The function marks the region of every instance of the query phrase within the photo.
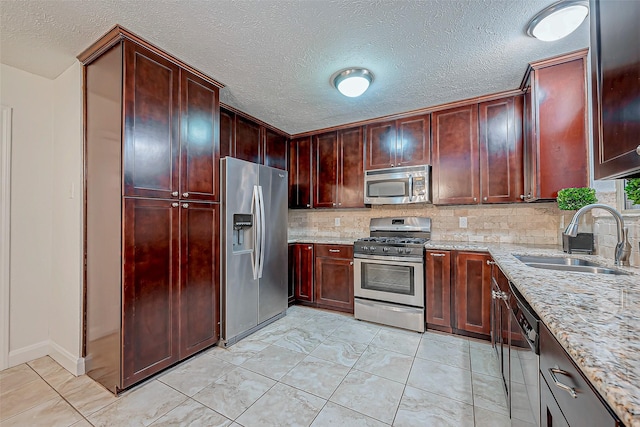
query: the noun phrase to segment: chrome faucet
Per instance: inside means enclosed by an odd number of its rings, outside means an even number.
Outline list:
[[[621,215],[616,209],[604,204],[591,204],[583,207],[576,212],[563,233],[568,236],[576,237],[578,233],[578,222],[581,216],[588,211],[598,207],[611,213],[616,220],[617,226],[617,237],[618,241],[615,248],[615,254],[614,261],[615,265],[629,266],[629,259],[631,251],[631,246],[628,241],[628,230],[624,228],[624,221]]]

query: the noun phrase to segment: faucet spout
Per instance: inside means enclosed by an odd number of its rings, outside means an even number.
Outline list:
[[[631,246],[628,241],[627,231],[624,226],[624,221],[622,216],[616,209],[604,204],[591,204],[583,207],[576,212],[563,233],[568,236],[576,237],[578,232],[578,226],[580,218],[587,212],[595,208],[599,208],[607,211],[612,214],[612,215],[616,221],[617,229],[617,237],[618,241],[616,245],[614,257],[615,265],[624,265],[628,267],[631,250]]]

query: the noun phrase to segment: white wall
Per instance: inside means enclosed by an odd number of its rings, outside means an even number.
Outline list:
[[[11,215],[11,251],[9,351],[9,366],[47,354],[49,337],[48,325],[51,294],[52,249],[52,225],[51,216],[53,199],[52,195],[53,153],[53,98],[54,94],[52,81],[5,65],[0,65],[0,103],[13,108]]]
[[[54,80],[49,80],[0,63],[0,103],[13,108],[11,231],[10,325],[9,362],[11,366],[49,354],[73,374],[82,374],[84,369],[81,353],[82,298],[82,82],[80,63],[76,63]]]
[[[82,177],[83,154],[82,140],[82,69],[78,61],[53,81],[54,98],[53,103],[53,164],[52,189],[53,205],[51,221],[52,225],[52,247],[51,298],[49,308],[49,322],[50,354],[68,370],[74,373],[83,373],[84,369],[81,358],[82,292],[82,246],[83,234],[82,219],[83,196]]]

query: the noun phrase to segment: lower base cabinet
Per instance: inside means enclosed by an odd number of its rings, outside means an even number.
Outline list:
[[[305,244],[297,243],[289,245],[289,273],[290,287],[293,291],[294,301],[304,305],[353,313],[353,245],[313,244]]]
[[[614,427],[621,426],[622,424],[594,389],[559,343],[545,326],[540,325],[540,378],[541,400],[541,426],[566,426],[579,427],[583,426]]]

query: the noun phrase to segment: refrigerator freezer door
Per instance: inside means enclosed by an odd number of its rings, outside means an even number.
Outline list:
[[[252,328],[258,324],[258,281],[253,278],[253,263],[257,261],[255,236],[256,232],[256,204],[257,198],[254,198],[254,186],[258,184],[258,165],[227,157],[222,162],[222,197],[223,211],[221,228],[222,228],[222,281],[221,285],[222,295],[222,336],[222,340],[227,341]],[[253,222],[251,227],[242,230],[242,245],[233,247],[233,214],[253,214]]]
[[[264,213],[264,243],[261,256],[262,260],[261,266],[262,274],[259,287],[259,307],[258,324],[285,311],[288,305],[288,284],[287,265],[288,261],[287,242],[287,209],[288,183],[287,172],[270,167],[260,166],[259,175],[259,184],[262,188]]]

